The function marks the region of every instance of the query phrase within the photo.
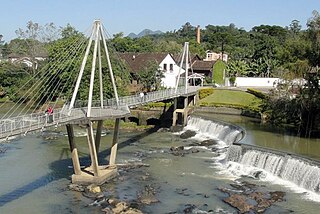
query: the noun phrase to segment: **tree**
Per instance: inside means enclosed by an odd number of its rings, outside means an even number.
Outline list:
[[[230,77],[232,76],[236,77],[237,76],[248,76],[251,70],[249,66],[245,61],[241,60],[237,60],[235,61],[230,61],[227,66],[227,71]]]
[[[78,31],[72,26],[68,23],[66,27],[61,28],[61,37],[64,39],[74,36],[79,34],[79,31]]]
[[[85,36],[69,26],[67,31],[72,33],[64,34],[64,37],[54,42],[50,43],[48,50],[48,63],[45,67],[49,68],[44,72],[49,80],[46,84],[42,84],[42,89],[38,90],[41,94],[42,100],[39,102],[43,103],[47,101],[58,97],[66,99],[70,99],[73,92],[74,82],[79,72],[83,57],[87,44],[88,39]],[[116,53],[109,50],[109,54],[118,91],[120,96],[127,95],[127,87],[129,83],[129,73],[127,69],[119,59]],[[84,78],[90,76],[93,54],[94,53],[90,52],[87,63],[85,67],[82,80],[77,97],[81,100],[87,100],[88,96],[89,84],[90,78]],[[103,80],[103,90],[105,98],[111,98],[114,94],[110,76],[109,73],[107,61],[104,56],[106,56],[103,48],[101,48]],[[99,84],[98,79],[99,75],[95,75],[94,92],[99,92]],[[94,93],[94,99],[99,99],[99,93]],[[109,41],[106,41],[109,48],[110,46]],[[50,69],[52,67],[57,69]]]
[[[289,26],[289,30],[295,35],[297,35],[301,30],[302,26],[301,26],[299,21],[297,20],[293,20]]]
[[[2,41],[3,35],[0,34],[0,60],[3,56],[2,57],[2,52],[4,41]]]
[[[157,90],[160,88],[161,84],[161,80],[163,77],[163,73],[160,69],[159,71],[159,66],[157,62],[155,61],[149,61],[146,66],[143,70],[138,73],[139,76],[138,77],[140,84],[142,84],[144,89],[148,91],[149,92],[153,90]]]
[[[308,31],[308,38],[310,39],[311,43],[312,44],[310,49],[308,52],[308,58],[312,66],[319,66],[320,64],[320,16],[319,12],[315,10],[314,12],[313,10],[313,17],[308,20],[307,24],[308,28],[307,33]]]
[[[25,42],[27,47],[26,55],[31,58],[32,64],[32,73],[35,73],[36,65],[36,59],[35,59],[37,55],[44,55],[46,52],[44,45],[41,41],[43,38],[41,32],[42,32],[42,28],[38,23],[34,23],[30,20],[27,24],[27,28],[28,29],[24,30],[20,28],[16,31],[17,36],[18,34],[18,38]]]
[[[10,100],[14,101],[18,101],[24,94],[25,93],[25,89],[21,89],[21,86],[27,82],[30,78],[30,76],[26,71],[26,69],[21,66],[12,64],[13,63],[3,62],[5,63],[0,63],[0,80],[1,78],[0,87],[0,92],[1,96],[7,96]],[[27,85],[30,86],[30,84]]]
[[[308,72],[305,77],[307,81],[306,85],[301,90],[301,92],[297,99],[300,105],[299,107],[301,120],[299,128],[299,132],[301,136],[306,137],[314,137],[315,133],[319,135],[319,130],[319,126],[317,126],[317,122],[320,117],[320,108],[319,104],[320,100],[320,87],[319,83],[320,79],[320,71],[318,68],[314,68]]]
[[[191,22],[188,22],[184,24],[177,32],[177,34],[179,37],[190,38],[195,36],[195,33],[196,27],[193,26],[189,23]]]

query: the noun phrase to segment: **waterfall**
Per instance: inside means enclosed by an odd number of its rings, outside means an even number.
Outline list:
[[[204,136],[222,141],[229,147],[223,158],[223,159],[228,161],[227,167],[229,172],[235,175],[247,175],[275,182],[274,178],[281,178],[279,179],[275,179],[281,183],[284,182],[292,185],[293,184],[310,192],[317,193],[317,196],[320,192],[320,163],[307,158],[300,157],[295,155],[290,155],[284,152],[272,150],[251,145],[238,144],[240,140],[244,137],[245,131],[234,125],[222,122],[203,119],[199,117],[189,117],[188,124],[184,129],[194,130],[199,134]]]
[[[320,169],[318,165],[313,163],[309,160],[284,154],[276,154],[269,152],[262,151],[251,149],[246,150],[242,155],[244,149],[240,146],[234,145],[230,147],[228,152],[227,159],[229,161],[237,162],[246,167],[246,166],[258,168],[258,169],[248,172],[253,175],[261,168],[269,173],[282,179],[293,183],[300,187],[304,188],[313,192],[320,193]]]
[[[188,125],[184,128],[194,130],[199,134],[205,135],[211,138],[220,140],[224,142],[228,145],[230,145],[241,140],[243,136],[243,130],[240,128],[236,126],[216,121],[207,120],[197,117],[189,117],[188,121]]]
[[[227,152],[226,159],[229,161],[238,162],[240,160],[242,153],[242,147],[237,145],[230,145],[228,150]]]

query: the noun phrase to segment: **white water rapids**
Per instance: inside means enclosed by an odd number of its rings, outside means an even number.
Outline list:
[[[226,161],[222,167],[222,171],[233,176],[248,176],[257,179],[283,185],[288,187],[296,192],[303,192],[307,198],[316,201],[320,201],[320,173],[319,162],[310,160],[296,156],[292,156],[285,153],[278,152],[274,153],[267,148],[261,149],[249,146],[249,149],[244,149],[239,145],[232,145],[242,139],[244,131],[242,131],[239,127],[210,120],[206,120],[198,117],[190,117],[186,129],[197,131],[198,139],[203,136],[219,140],[223,144],[229,147],[226,153],[221,155]]]

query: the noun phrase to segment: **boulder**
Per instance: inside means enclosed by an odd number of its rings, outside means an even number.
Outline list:
[[[116,204],[115,208],[112,209],[113,213],[124,213],[125,210],[129,207],[127,203],[125,202],[120,202]]]
[[[139,192],[138,195],[138,202],[149,205],[150,204],[159,202],[159,201],[155,196],[156,192],[157,192],[155,187],[152,185],[146,185],[143,191]]]
[[[170,129],[171,132],[179,132],[183,130],[183,126],[171,126]]]
[[[180,133],[180,138],[185,139],[191,138],[192,137],[196,135],[196,132],[191,130],[186,130],[186,131],[181,134]]]
[[[96,194],[97,193],[101,193],[101,188],[98,186],[94,184],[92,184],[88,186],[87,187],[86,189],[90,192]]]
[[[222,200],[227,203],[233,207],[237,208],[238,209],[240,213],[244,213],[248,212],[254,208],[254,205],[248,203],[246,197],[242,195],[238,194],[232,194],[231,196],[225,199]]]
[[[257,190],[258,186],[247,182],[239,182],[229,185],[234,189],[226,188],[217,188],[221,191],[226,193],[230,196],[222,200],[234,207],[238,209],[240,213],[254,212],[255,213],[261,213],[271,206],[276,202],[280,202],[284,200],[285,192],[277,191],[273,192],[259,191]]]
[[[187,153],[185,149],[184,151],[184,146],[180,146],[176,147],[171,147],[170,150],[171,154],[175,155],[176,156],[184,156],[185,153]]]
[[[76,184],[70,184],[68,187],[70,190],[80,192],[84,192],[85,190],[83,186]]]
[[[215,145],[219,142],[217,140],[211,139],[207,139],[209,140],[205,140],[197,144],[200,146],[204,146],[208,147],[214,145]]]

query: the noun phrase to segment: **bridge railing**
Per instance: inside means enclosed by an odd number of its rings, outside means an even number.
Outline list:
[[[181,87],[177,89],[176,93],[174,88],[173,88],[162,90],[147,93],[147,94],[142,97],[139,94],[128,96],[119,97],[119,106],[134,106],[144,104],[150,102],[154,102],[162,100],[169,99],[190,93],[192,93],[198,90],[200,88],[197,86],[189,86],[186,94],[185,87]],[[110,98],[112,99],[107,99],[103,101],[103,106],[116,107],[117,103],[115,98]],[[74,105],[74,108],[79,108],[88,106],[87,105],[87,101],[76,101]],[[98,100],[92,102],[92,107],[100,107],[102,103]]]
[[[14,135],[18,133],[25,133],[29,131],[30,130],[34,130],[41,129],[47,126],[51,126],[58,123],[59,122],[63,122],[64,120],[68,120],[71,118],[67,115],[65,115],[60,112],[61,111],[57,111],[49,115],[49,114],[45,113],[34,113],[26,115],[19,116],[11,118],[4,119],[0,121],[0,138],[3,138],[9,135]]]
[[[29,131],[38,130],[46,127],[65,123],[69,121],[82,119],[86,117],[87,107],[87,102],[77,101],[74,106],[73,110],[69,110],[69,105],[66,103],[62,109],[56,109],[53,114],[38,113],[34,113],[0,120],[0,138],[4,138],[8,136],[22,133],[26,133]],[[178,88],[177,92],[173,89],[169,89],[151,92],[150,92],[142,97],[140,95],[126,96],[119,98],[119,105],[114,98],[104,100],[103,106],[105,107],[101,108],[101,101],[95,101],[92,103],[93,111],[93,117],[104,117],[108,115],[114,116],[118,115],[122,115],[130,112],[128,107],[133,106],[140,105],[145,103],[158,101],[172,98],[181,96],[186,94],[185,88]],[[187,93],[191,93],[197,91],[199,87],[189,87]]]

